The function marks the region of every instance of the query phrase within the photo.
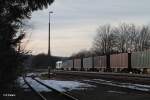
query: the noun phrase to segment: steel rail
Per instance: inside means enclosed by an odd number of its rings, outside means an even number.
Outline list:
[[[65,74],[72,75],[85,76],[103,76],[101,75],[110,76],[119,76],[133,78],[137,78],[150,79],[150,75],[144,75],[136,74],[122,73],[118,73],[104,72],[92,72],[78,71],[59,71],[57,72],[53,72],[56,74]]]
[[[60,94],[70,100],[80,100],[72,96],[68,93],[65,93],[57,90],[45,84],[37,79],[33,78],[32,79],[36,81],[42,85],[50,89],[59,94]]]
[[[118,84],[113,84],[115,85],[110,85],[108,86],[118,87],[126,89],[134,90],[139,91],[144,93],[148,93],[149,95],[150,92],[148,91],[137,90],[136,88],[134,89],[128,87],[120,86],[115,86]],[[100,83],[102,82],[96,80],[92,80],[88,81],[89,80],[83,80],[83,82],[93,83],[99,85],[108,85],[104,83]]]
[[[31,90],[35,92],[41,99],[42,100],[47,100],[41,93],[36,91],[29,83],[30,82],[26,82],[28,81],[24,78],[26,77],[23,77],[24,82],[29,86]]]

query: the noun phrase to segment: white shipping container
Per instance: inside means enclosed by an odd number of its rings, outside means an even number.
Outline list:
[[[62,61],[57,61],[56,64],[56,69],[61,69],[62,67]]]
[[[83,61],[83,68],[92,68],[92,57],[87,57],[89,58],[84,58]]]
[[[74,59],[74,68],[78,68],[77,69],[81,68],[81,59]]]

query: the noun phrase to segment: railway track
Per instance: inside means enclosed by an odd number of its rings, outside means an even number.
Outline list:
[[[23,78],[25,82],[30,88],[33,92],[34,91],[41,100],[80,100],[76,98],[71,95],[67,92],[63,93],[65,92],[61,92],[55,89],[54,88],[47,85],[37,79],[33,78],[30,77],[30,78],[38,83],[38,84],[43,86],[50,90],[52,92],[40,92],[35,89],[28,81],[25,76],[24,78],[23,76]]]
[[[57,75],[63,75],[75,77],[73,76],[77,77],[77,76],[81,77],[94,78],[99,78],[108,80],[112,80],[124,82],[138,83],[141,84],[148,84],[149,86],[150,82],[150,76],[148,75],[141,75],[133,74],[117,73],[110,73],[106,72],[108,73],[102,72],[90,72],[74,71],[55,71],[57,72],[53,72]]]
[[[103,80],[99,79],[93,79],[91,80],[83,80],[83,82],[86,82],[92,84],[104,85],[116,87],[127,89],[132,90],[138,92],[147,93],[145,94],[150,94],[150,86],[148,85],[135,84],[127,83],[123,83],[112,81]]]
[[[79,78],[77,80],[84,83],[95,84],[100,85],[104,85],[116,87],[122,88],[126,89],[133,90],[145,93],[150,94],[150,85],[134,83],[127,82],[123,82],[114,80],[110,80],[101,78],[93,78],[89,77],[91,78],[85,77],[85,79]],[[71,77],[65,77],[65,79],[70,80],[74,79]],[[79,75],[78,75],[79,77],[81,76]]]
[[[143,78],[150,79],[150,75],[144,74],[135,74],[123,73],[119,73],[105,72],[93,72],[79,71],[56,71],[53,73],[58,74],[68,74],[77,75],[90,76],[90,75],[95,76],[99,76],[103,75],[108,76],[121,76],[135,78]]]

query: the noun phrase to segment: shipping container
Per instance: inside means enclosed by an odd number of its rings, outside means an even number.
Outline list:
[[[56,69],[62,69],[62,61],[57,61],[56,64]]]
[[[110,66],[112,69],[113,67],[115,71],[118,70],[120,71],[121,70],[125,68],[128,68],[128,53],[122,53],[120,54],[116,54],[110,55]]]
[[[107,64],[106,63],[106,56],[97,56],[95,57],[94,58],[94,68],[106,68]]]
[[[89,58],[83,58],[83,68],[86,70],[88,70],[92,68],[92,63],[93,65],[92,61],[92,57],[87,57]]]
[[[100,56],[95,56],[94,59],[94,68],[100,68],[101,67],[100,60]]]
[[[62,68],[65,70],[71,70],[73,67],[73,60],[66,60],[62,62]]]
[[[74,59],[74,69],[76,70],[80,70],[81,68],[81,59]]]
[[[138,69],[146,68],[150,68],[150,61],[149,63],[150,55],[150,51],[143,51],[141,52],[135,52],[131,54],[131,60],[132,68],[140,68]]]

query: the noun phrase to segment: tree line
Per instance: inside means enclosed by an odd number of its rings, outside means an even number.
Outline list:
[[[42,53],[43,54],[39,54],[31,57],[33,58],[29,61],[31,61],[30,68],[32,68],[39,69],[37,68],[41,69],[39,68],[44,69],[44,68],[47,69],[49,67],[53,69],[55,68],[56,64],[56,62],[63,59],[63,57],[54,56],[50,56],[46,54]]]
[[[126,53],[139,51],[143,51],[149,49],[150,49],[150,27],[148,25],[138,26],[134,24],[128,24],[124,23],[117,26],[112,26],[108,24],[107,25],[103,25],[98,27],[96,33],[97,31],[97,33],[93,41],[93,43],[91,49],[89,51],[85,50],[84,50],[72,55],[71,57],[85,57],[93,55],[103,55],[117,53]]]

